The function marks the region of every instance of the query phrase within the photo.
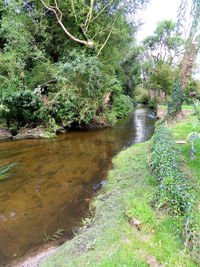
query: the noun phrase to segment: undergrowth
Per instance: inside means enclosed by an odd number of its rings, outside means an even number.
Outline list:
[[[184,239],[185,245],[191,250],[196,251],[198,248],[197,236],[198,234],[198,226],[196,218],[196,201],[195,194],[194,185],[192,181],[185,172],[181,170],[182,163],[181,161],[180,152],[177,147],[169,130],[163,125],[159,125],[156,129],[155,133],[152,140],[152,152],[150,161],[151,167],[153,174],[157,179],[158,183],[158,188],[156,196],[156,206],[159,208],[167,208],[169,212],[175,219],[175,223],[177,227],[178,231]]]

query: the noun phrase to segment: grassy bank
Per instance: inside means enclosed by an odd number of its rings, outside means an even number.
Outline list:
[[[182,108],[183,112],[185,110],[190,110],[194,111],[194,106],[192,105],[183,105]],[[159,105],[161,108],[166,109],[169,107],[166,105]]]
[[[177,228],[172,217],[169,216],[165,210],[159,211],[152,208],[151,204],[155,197],[155,193],[157,186],[155,179],[151,177],[148,166],[148,157],[151,143],[147,142],[142,144],[137,144],[121,152],[113,161],[115,168],[109,172],[108,182],[105,187],[97,197],[93,203],[96,211],[93,218],[86,220],[83,227],[74,239],[66,243],[62,246],[50,257],[41,264],[42,267],[59,266],[100,266],[104,267],[117,266],[159,266],[155,264],[162,264],[162,266],[197,266],[184,246],[183,240],[176,234]],[[192,123],[195,119],[189,116],[186,120],[176,124],[172,130],[177,139],[186,139],[188,132],[191,131]],[[199,180],[198,173],[200,168],[199,163],[199,154],[197,154],[197,158],[192,161],[187,154],[187,144],[182,147],[186,162],[191,169],[190,171],[194,180]]]

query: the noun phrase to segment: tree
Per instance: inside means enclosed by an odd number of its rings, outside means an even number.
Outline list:
[[[181,52],[181,47],[183,43],[178,34],[176,31],[176,23],[174,23],[170,20],[165,20],[158,23],[155,32],[154,30],[154,35],[150,36],[149,36],[142,42],[146,53],[148,54],[148,58],[152,58],[154,65],[165,63],[169,65],[175,64]]]
[[[175,73],[174,69],[166,64],[164,63],[157,65],[152,71],[152,73],[148,81],[148,85],[155,90],[162,90],[163,93],[164,91],[165,97],[165,105],[167,105],[167,95],[170,95],[172,86],[173,84]]]
[[[171,90],[172,87],[167,88],[167,84],[171,86],[171,79],[168,83],[167,80],[168,74],[170,79],[171,77],[171,68],[176,66],[179,61],[179,58],[182,52],[183,40],[179,36],[176,30],[176,23],[174,23],[170,20],[165,20],[158,23],[153,35],[148,37],[142,42],[141,55],[141,60],[144,62],[141,64],[143,83],[146,87],[148,91],[149,99],[152,99],[151,91],[153,90],[163,91],[165,94],[165,103],[167,100],[167,95]],[[164,74],[166,70],[166,75]]]
[[[196,56],[199,50],[200,44],[199,26],[200,16],[200,1],[198,0],[193,0],[191,4],[191,11],[190,13],[192,22],[186,44],[185,49],[184,55],[181,61],[178,74],[174,83],[172,91],[172,100],[169,104],[168,109],[168,116],[173,117],[177,116],[181,111],[182,106],[184,99],[183,94],[184,96],[184,91],[187,85],[188,80],[192,72]],[[185,15],[185,10],[187,6],[187,0],[182,0],[181,3],[179,10],[179,19],[180,17],[179,23],[181,28],[181,22],[180,24],[181,19],[183,19]]]

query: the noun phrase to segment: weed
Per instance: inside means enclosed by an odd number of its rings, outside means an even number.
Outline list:
[[[44,243],[51,242],[51,241],[55,241],[62,236],[63,236],[63,235],[65,231],[64,229],[59,229],[52,235],[48,235],[45,233],[44,232],[44,237],[43,239]]]

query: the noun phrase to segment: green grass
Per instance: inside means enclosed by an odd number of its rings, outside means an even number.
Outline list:
[[[183,105],[182,108],[182,110],[194,110],[194,106],[192,105]],[[165,105],[159,105],[161,108],[166,109],[167,109],[167,106]]]
[[[187,169],[186,170],[192,180],[194,181],[196,194],[197,204],[195,217],[196,217],[198,229],[198,233],[200,233],[200,179],[200,139],[197,140],[194,144],[195,157],[193,160],[190,156],[190,152],[191,146],[190,142],[187,138],[189,134],[190,133],[194,131],[200,133],[200,125],[196,123],[198,122],[197,117],[193,116],[188,116],[183,118],[182,119],[179,123],[178,123],[172,126],[171,130],[174,136],[175,140],[182,140],[187,142],[187,144],[179,144],[179,146],[181,150],[184,157],[185,164]],[[198,258],[199,256],[199,252],[197,252],[198,254]],[[200,240],[197,241],[200,243]]]
[[[113,161],[115,168],[109,172],[108,182],[91,205],[96,208],[91,224],[87,227],[83,227],[77,235],[72,240],[67,242],[62,246],[51,256],[40,265],[43,267],[49,267],[54,266],[65,267],[94,266],[109,267],[136,266],[134,267],[150,266],[147,259],[155,256],[158,263],[167,266],[186,266],[190,267],[197,266],[192,260],[188,252],[184,247],[182,240],[175,234],[176,228],[171,217],[167,215],[165,211],[159,211],[152,209],[150,204],[154,198],[157,183],[151,176],[149,172],[148,166],[149,142],[141,144],[137,144],[121,152]],[[141,222],[141,231],[137,230],[135,226],[131,226],[128,219],[133,217]]]
[[[186,139],[190,133],[194,131],[196,132],[200,132],[200,125],[197,125],[198,119],[194,116],[188,116],[184,118],[179,122],[172,126],[171,130],[176,141],[177,140],[182,140],[187,142],[187,144],[183,144],[179,145],[182,151],[186,161],[187,166],[190,168],[190,171],[193,175],[196,181],[200,184],[200,139],[197,140],[194,145],[196,159],[191,159],[190,154],[190,147],[191,149],[190,141]]]

